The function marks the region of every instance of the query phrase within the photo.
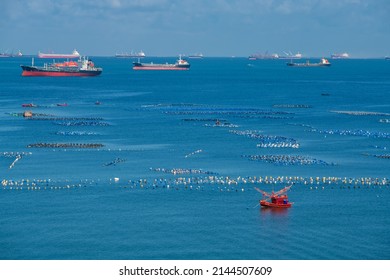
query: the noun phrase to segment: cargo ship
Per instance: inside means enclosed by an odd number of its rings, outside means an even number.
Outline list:
[[[13,52],[11,53],[1,52],[0,54],[0,58],[5,58],[18,57],[22,57],[23,55],[20,50],[15,54]]]
[[[37,76],[60,77],[64,77],[71,76],[78,77],[93,76],[97,76],[101,74],[103,69],[101,68],[96,68],[92,61],[84,57],[83,57],[78,61],[69,61],[58,63],[46,64],[45,62],[44,66],[34,66],[34,58],[32,58],[32,66],[21,65],[22,71],[22,76]]]
[[[294,63],[291,61],[287,63],[287,66],[300,67],[315,67],[326,66],[330,66],[331,64],[327,59],[323,58],[322,58],[320,62],[316,63],[311,63],[308,61],[307,61],[304,63]]]
[[[43,53],[39,52],[38,55],[39,58],[52,58],[56,59],[60,58],[71,59],[75,59],[80,57],[80,56],[79,52],[75,49],[72,53],[73,54],[63,54],[47,53]]]
[[[298,52],[299,53],[294,54],[290,52],[292,51],[287,52],[289,53],[285,52],[283,53],[286,55],[283,55],[279,56],[279,59],[302,59],[302,54]]]
[[[146,56],[144,52],[142,51],[141,51],[137,53],[130,52],[132,53],[119,53],[115,54],[115,57],[118,58],[144,58]]]
[[[197,53],[199,54],[192,54],[187,57],[190,59],[203,59],[204,57],[202,53]]]
[[[265,54],[253,54],[248,57],[249,60],[255,60],[272,59],[270,60],[275,59],[279,59],[279,55],[275,53],[271,54],[270,55],[267,51]]]
[[[141,63],[140,61],[136,62],[133,62],[133,70],[189,70],[190,66],[190,65],[187,61],[182,59],[180,55],[179,59],[178,59],[175,64],[171,64],[165,63],[165,64],[147,63]]]
[[[331,59],[347,59],[349,58],[349,54],[347,53],[336,53],[331,55]]]

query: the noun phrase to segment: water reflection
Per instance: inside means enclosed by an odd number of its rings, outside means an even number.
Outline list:
[[[260,211],[259,211],[262,217],[270,216],[273,217],[288,218],[289,210],[291,209],[285,208],[274,208],[264,207],[260,207]]]

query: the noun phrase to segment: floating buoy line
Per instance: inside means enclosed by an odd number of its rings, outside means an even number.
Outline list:
[[[379,112],[363,111],[331,111],[331,112],[339,114],[353,115],[356,116],[390,116],[390,113]]]
[[[333,165],[337,165],[334,163],[329,163],[322,160],[310,157],[298,155],[242,155],[243,158],[246,158],[253,161],[262,161],[276,165],[326,165],[324,166]]]
[[[91,149],[95,149],[104,147],[104,145],[99,143],[32,143],[34,144],[29,144],[28,143],[27,148],[66,148]]]
[[[287,176],[252,176],[244,177],[240,176],[236,177],[214,175],[183,177],[183,173],[174,173],[180,176],[154,178],[132,179],[128,180],[116,177],[104,180],[99,179],[68,180],[36,179],[23,179],[19,180],[3,179],[1,182],[1,189],[5,191],[13,190],[28,191],[61,190],[77,189],[91,187],[113,187],[121,189],[151,189],[194,190],[228,192],[236,192],[253,191],[253,186],[267,186],[272,187],[276,186],[293,184],[295,188],[301,187],[311,190],[340,189],[389,189],[390,184],[390,180],[386,178],[362,177],[358,178],[348,177],[309,177]]]
[[[31,152],[2,152],[4,153],[0,153],[0,157],[11,158],[15,158],[11,164],[10,163],[9,169],[12,169],[19,160],[23,158],[22,157],[28,156],[32,154]]]

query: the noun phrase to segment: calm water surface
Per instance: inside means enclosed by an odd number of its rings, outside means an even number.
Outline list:
[[[99,78],[59,78],[21,77],[20,64],[31,62],[29,58],[0,59],[0,179],[4,181],[0,191],[0,259],[390,259],[389,175],[390,165],[390,62],[383,60],[334,60],[330,68],[288,68],[283,61],[249,61],[243,58],[208,58],[191,61],[190,71],[132,71],[130,59],[98,58],[93,61],[105,70]],[[294,206],[286,211],[271,211],[258,208],[258,201],[262,196],[252,188],[258,187],[267,191],[277,190],[287,185],[289,177],[294,184],[288,195]],[[36,143],[101,144],[102,148],[27,148]],[[33,103],[39,106],[31,108],[36,118],[24,119],[22,103]],[[299,143],[299,148],[276,148],[269,145]],[[153,62],[171,62],[176,58],[152,58]],[[262,143],[269,147],[256,147]],[[56,106],[67,102],[65,107]]]

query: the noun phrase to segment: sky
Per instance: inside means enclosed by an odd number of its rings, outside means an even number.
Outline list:
[[[147,56],[175,56],[179,54],[188,54],[201,53],[206,56],[246,56],[256,53],[267,53],[299,52],[306,56],[328,56],[332,53],[348,52],[351,57],[382,57],[390,54],[390,0],[78,0],[2,0],[0,12],[0,52],[21,50],[25,54],[36,54],[42,52],[71,53],[75,48],[83,55],[95,55],[110,56],[120,52],[144,51]]]

